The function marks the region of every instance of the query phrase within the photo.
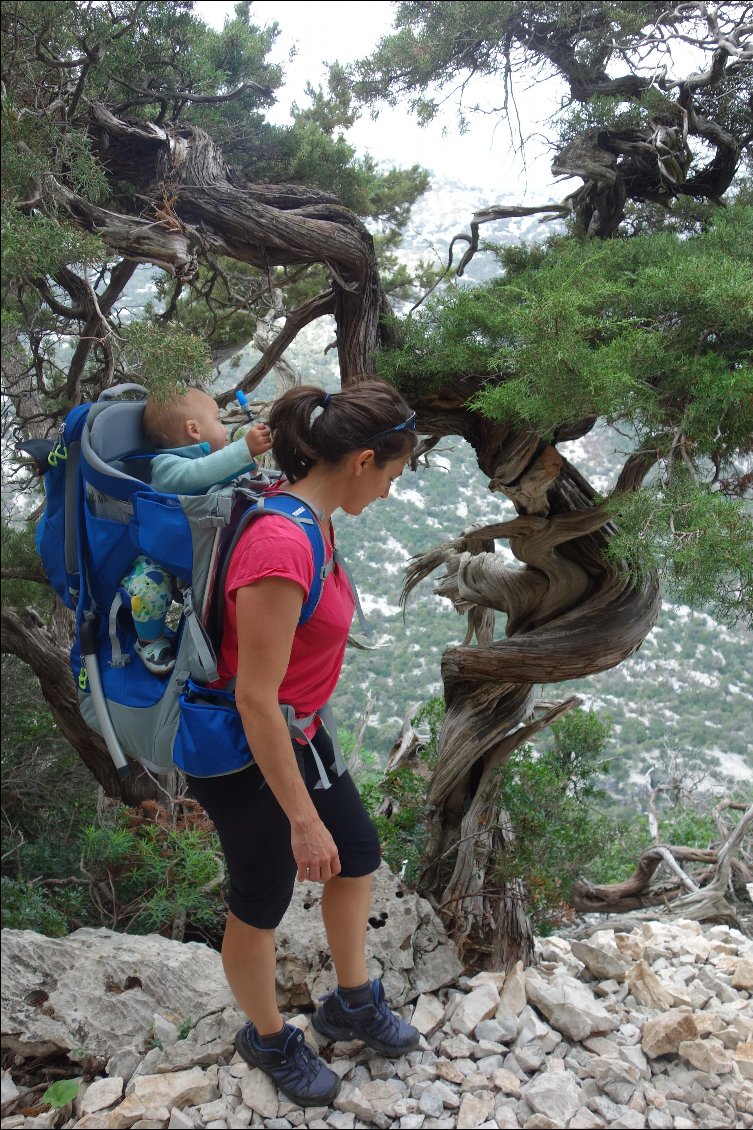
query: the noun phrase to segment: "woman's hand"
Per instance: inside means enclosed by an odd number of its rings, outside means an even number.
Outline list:
[[[337,848],[329,832],[322,822],[318,818],[304,825],[292,827],[291,838],[291,845],[297,868],[297,879],[324,883],[332,877],[339,874],[341,867]]]

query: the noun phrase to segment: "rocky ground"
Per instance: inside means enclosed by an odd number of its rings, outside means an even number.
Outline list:
[[[423,1033],[421,1049],[391,1062],[358,1044],[334,1046],[330,1065],[345,1081],[333,1107],[301,1110],[282,1100],[268,1078],[239,1060],[231,1045],[239,1016],[228,1006],[207,1014],[186,1036],[169,1016],[154,1016],[152,1048],[128,1047],[110,1056],[100,1076],[81,1086],[74,1105],[55,1111],[26,1106],[10,1071],[3,1072],[3,1130],[38,1127],[108,1128],[239,1128],[244,1127],[385,1128],[676,1128],[753,1127],[753,943],[739,932],[720,925],[703,927],[693,922],[651,923],[624,934],[605,929],[585,943],[555,937],[538,942],[536,964],[508,975],[485,973],[421,995],[401,1010]],[[292,1019],[316,1043],[306,1012]]]

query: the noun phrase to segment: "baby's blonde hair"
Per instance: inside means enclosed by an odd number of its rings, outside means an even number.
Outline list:
[[[149,398],[145,406],[142,421],[143,430],[155,447],[173,447],[186,446],[192,441],[186,433],[184,425],[191,416],[191,396],[195,389],[189,389],[186,393],[175,397],[170,402],[157,400],[153,397]]]

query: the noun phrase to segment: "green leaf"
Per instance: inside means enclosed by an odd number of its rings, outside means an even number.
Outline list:
[[[56,1108],[64,1107],[75,1099],[79,1091],[80,1085],[80,1080],[76,1079],[57,1080],[47,1088],[42,1097],[42,1102],[50,1105]]]

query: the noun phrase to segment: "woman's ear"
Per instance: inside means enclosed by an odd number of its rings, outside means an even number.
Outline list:
[[[354,464],[354,469],[356,476],[360,476],[363,472],[375,458],[375,452],[371,449],[366,449],[356,453]]]

